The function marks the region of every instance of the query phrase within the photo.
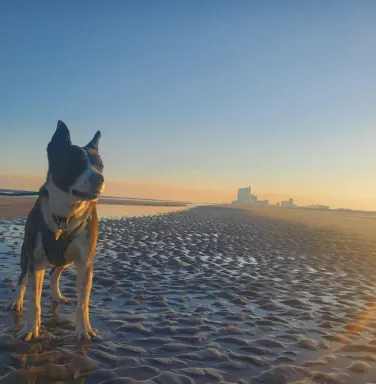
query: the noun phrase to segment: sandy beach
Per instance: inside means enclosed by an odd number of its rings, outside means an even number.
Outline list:
[[[0,383],[77,383],[94,384],[137,383],[141,384],[246,383],[294,384],[331,383],[374,383],[376,375],[376,286],[374,275],[376,260],[370,232],[365,234],[364,241],[359,226],[366,225],[363,218],[347,219],[346,231],[332,223],[327,229],[327,221],[310,218],[282,217],[274,213],[217,207],[198,207],[193,209],[141,217],[102,218],[100,222],[100,238],[95,262],[93,288],[90,305],[92,325],[97,328],[102,339],[79,343],[74,340],[75,271],[73,267],[63,273],[61,291],[73,301],[58,307],[52,305],[46,278],[42,301],[42,321],[45,337],[30,343],[15,340],[13,334],[20,326],[23,317],[7,311],[6,307],[14,294],[17,279],[20,247],[22,242],[24,219],[0,220],[0,329]]]
[[[26,216],[32,207],[36,199],[34,196],[0,196],[0,220],[18,218]],[[137,199],[115,198],[100,198],[98,202],[100,205],[113,206],[127,206],[148,207],[146,206],[155,207],[184,207],[188,205],[188,203],[180,202],[163,201],[153,200]],[[113,207],[111,211],[115,211]],[[121,213],[121,208],[119,210]]]

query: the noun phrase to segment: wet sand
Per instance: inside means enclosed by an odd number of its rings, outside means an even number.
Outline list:
[[[216,207],[200,207],[163,215],[101,220],[99,244],[95,264],[93,288],[90,307],[92,325],[99,330],[102,340],[79,343],[74,340],[75,271],[73,267],[63,273],[61,290],[73,303],[52,306],[46,278],[42,301],[42,321],[47,338],[26,344],[13,338],[13,331],[20,326],[23,317],[4,310],[13,296],[18,275],[19,250],[22,240],[24,220],[0,221],[0,329],[0,383],[46,382],[95,384],[100,383],[178,384],[201,383],[305,383],[373,383],[376,377],[376,284],[374,276],[376,264],[375,248],[367,241],[361,242],[343,231],[272,218],[246,211]]]
[[[243,210],[254,216],[260,216],[281,221],[285,221],[300,224],[314,228],[323,229],[329,231],[338,231],[362,242],[366,241],[376,245],[376,212],[358,211],[323,210],[307,209],[265,208],[261,208],[252,207]]]

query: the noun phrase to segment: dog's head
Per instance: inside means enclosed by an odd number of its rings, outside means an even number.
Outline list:
[[[49,166],[48,175],[56,186],[63,192],[67,193],[74,200],[96,200],[104,189],[103,164],[99,152],[98,146],[101,135],[98,130],[92,140],[84,147],[80,147],[72,144],[71,142],[69,129],[62,121],[58,121],[56,130],[47,148],[48,160]]]

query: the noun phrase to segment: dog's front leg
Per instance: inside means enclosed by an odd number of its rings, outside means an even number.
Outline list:
[[[21,338],[27,341],[33,338],[38,338],[40,329],[41,321],[41,299],[42,289],[45,272],[45,268],[38,269],[34,266],[29,266],[28,271],[28,285],[29,303],[29,307],[26,316],[26,320],[21,330],[17,333],[16,337]]]
[[[84,339],[88,340],[96,336],[96,334],[91,327],[89,317],[89,302],[92,285],[93,270],[93,266],[77,264],[77,279],[78,299],[76,313],[76,335],[79,340]]]

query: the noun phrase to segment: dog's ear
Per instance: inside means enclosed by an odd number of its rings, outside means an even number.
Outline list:
[[[85,147],[91,150],[98,151],[99,143],[99,141],[101,137],[101,132],[99,131],[97,131],[93,138]]]
[[[68,128],[65,123],[60,120],[59,120],[57,124],[57,127],[55,132],[51,140],[50,144],[61,146],[71,145],[70,133]]]

